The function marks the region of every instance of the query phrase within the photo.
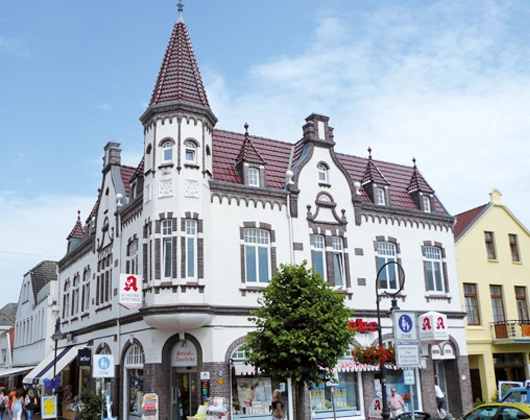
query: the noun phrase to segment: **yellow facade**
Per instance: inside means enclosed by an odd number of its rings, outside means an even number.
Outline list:
[[[456,216],[457,222],[455,227],[456,241],[455,245],[463,309],[469,313],[466,322],[466,334],[472,383],[474,388],[474,397],[488,401],[496,395],[498,380],[520,381],[529,378],[530,326],[528,305],[530,298],[530,233],[502,203],[500,191],[494,189],[490,194],[490,203],[478,211],[471,210]],[[470,309],[475,299],[479,317],[470,317]],[[518,258],[514,253],[518,250]]]

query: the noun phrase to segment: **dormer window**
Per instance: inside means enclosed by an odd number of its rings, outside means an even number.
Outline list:
[[[431,204],[430,197],[426,196],[422,196],[423,206],[423,211],[426,212],[430,213],[431,211]]]
[[[166,162],[171,162],[173,159],[173,142],[169,140],[167,140],[162,144],[163,154],[163,161]]]
[[[185,149],[185,163],[190,164],[196,164],[196,152],[197,146],[194,141],[189,140],[184,143]]]
[[[377,187],[375,191],[376,193],[375,201],[377,205],[386,205],[385,192],[384,188]]]
[[[317,166],[319,183],[329,183],[328,176],[328,169],[326,165],[322,163],[319,163]]]
[[[253,167],[249,167],[251,168],[248,168],[248,185],[250,186],[259,187],[260,185],[259,178],[259,169]]]

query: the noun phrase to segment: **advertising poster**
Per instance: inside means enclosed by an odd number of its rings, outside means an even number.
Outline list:
[[[250,408],[260,409],[264,412],[268,413],[270,403],[272,400],[271,378],[262,378],[250,377],[248,378],[237,378],[237,387],[239,406],[242,411],[247,413],[251,412]]]
[[[54,395],[52,396],[43,396],[41,399],[41,415],[42,419],[56,419],[58,415],[57,404],[56,396]]]

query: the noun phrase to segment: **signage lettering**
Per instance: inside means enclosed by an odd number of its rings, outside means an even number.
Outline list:
[[[422,330],[430,330],[431,328],[430,322],[429,318],[424,318],[423,321]]]
[[[352,329],[354,329],[358,328],[358,332],[360,333],[377,332],[378,328],[378,326],[377,322],[368,322],[364,321],[360,318],[359,318],[355,321],[351,321],[347,324]]]

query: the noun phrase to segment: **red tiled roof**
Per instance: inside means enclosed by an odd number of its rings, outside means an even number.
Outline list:
[[[419,171],[417,170],[416,161],[417,160],[413,159],[414,164],[413,168],[413,172],[408,189],[409,192],[420,191],[424,193],[432,194],[435,192],[426,181]]]
[[[371,149],[369,149],[370,154],[368,160],[364,174],[360,184],[364,185],[368,183],[376,183],[382,185],[389,185],[389,183],[380,171],[377,166],[372,159],[371,153]]]
[[[129,182],[132,182],[133,179],[137,177],[143,177],[144,165],[144,158],[143,156],[139,164],[130,179]]]
[[[81,221],[80,214],[80,210],[78,210],[78,215],[77,220],[72,230],[68,236],[67,235],[67,240],[69,240],[73,238],[78,239],[82,239],[84,236],[84,232],[85,234]]]
[[[267,163],[265,170],[266,188],[284,190],[286,175],[292,148],[295,148],[292,167],[301,156],[303,145],[301,141],[294,144],[253,136],[248,136],[259,154]],[[235,184],[242,184],[235,168],[235,161],[240,151],[241,145],[245,139],[245,134],[224,131],[215,129],[213,135],[213,175],[215,180]],[[408,192],[408,188],[414,171],[413,167],[386,162],[373,160],[378,169],[390,185],[390,205],[411,210],[419,210],[417,206]],[[362,180],[369,159],[337,153],[337,157],[350,176],[353,182]],[[434,213],[447,215],[447,212],[435,196],[434,203]],[[371,202],[365,191],[361,188],[363,202]]]
[[[128,198],[130,195],[130,181],[134,173],[136,172],[137,168],[123,165],[121,165],[120,169],[121,178],[124,185],[125,190],[125,194]]]
[[[242,161],[253,163],[262,164],[266,164],[266,163],[261,156],[252,143],[250,139],[247,131],[242,145],[239,154],[236,159],[236,163],[240,163]],[[245,128],[248,129],[248,125],[246,123]]]
[[[189,36],[187,28],[180,16],[174,27],[157,80],[150,102],[150,106],[165,103],[176,101],[183,101],[209,108],[209,104]]]
[[[454,228],[454,236],[457,240],[461,233],[463,233],[471,223],[475,221],[477,217],[481,214],[488,205],[489,204],[485,204],[466,211],[459,214],[455,216],[456,222]]]

